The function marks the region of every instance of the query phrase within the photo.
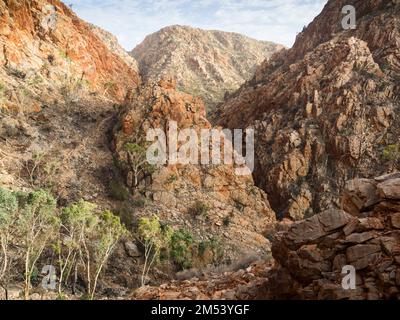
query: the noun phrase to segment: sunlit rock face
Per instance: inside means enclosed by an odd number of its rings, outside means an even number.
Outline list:
[[[250,79],[254,73],[256,66],[276,52],[284,48],[283,46],[270,42],[255,40],[239,34],[219,31],[211,31],[177,25],[164,28],[157,32],[146,37],[143,42],[133,49],[131,55],[138,61],[142,75],[144,79],[158,80],[162,74],[174,77],[177,81],[177,86],[179,90],[202,98],[208,111],[212,111],[216,105],[224,100],[225,95],[234,91],[246,81]]]
[[[346,180],[358,177],[371,177],[398,169],[399,103],[400,33],[398,27],[400,16],[399,2],[390,0],[374,1],[329,1],[319,16],[299,35],[293,48],[279,53],[259,67],[254,77],[227,100],[213,115],[214,121],[220,125],[231,128],[255,127],[256,133],[256,169],[254,175],[256,184],[267,192],[272,207],[280,218],[287,217],[295,220],[312,215],[328,208],[339,206],[339,194]],[[342,9],[344,5],[352,5],[356,8],[357,26],[356,30],[342,30]]]

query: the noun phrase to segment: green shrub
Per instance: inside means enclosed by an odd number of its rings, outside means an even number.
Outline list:
[[[22,245],[20,249],[24,258],[25,264],[25,283],[24,292],[25,298],[28,298],[31,285],[31,278],[35,270],[37,261],[41,256],[45,248],[51,243],[58,233],[60,222],[56,212],[56,202],[54,198],[44,190],[40,190],[29,193],[25,193],[21,192],[17,193],[17,197],[19,206],[18,211],[18,218],[16,222],[16,227],[19,237],[22,241]]]
[[[150,175],[154,173],[156,169],[156,166],[148,163],[147,158],[147,148],[146,143],[141,144],[135,143],[127,143],[124,147],[127,153],[128,157],[128,165],[133,175],[133,179],[132,184],[135,188],[138,187],[140,180],[143,176]]]
[[[18,202],[15,193],[10,192],[2,188],[0,188],[0,230],[3,230],[4,228],[8,228],[12,222],[13,218],[13,215],[15,215],[18,208]]]
[[[93,299],[99,277],[118,240],[126,233],[125,227],[121,224],[120,219],[109,211],[101,212],[96,212],[96,206],[82,200],[59,211],[56,206],[56,201],[48,192],[41,190],[28,193],[24,192],[11,192],[0,188],[0,238],[1,242],[0,251],[0,284],[6,289],[11,270],[6,261],[10,261],[9,248],[12,243],[17,252],[13,252],[14,259],[20,259],[24,266],[24,297],[28,299],[31,286],[39,283],[40,276],[37,265],[45,249],[53,249],[59,264],[59,295],[63,286],[73,270],[78,270],[78,266],[86,272],[87,296]]]
[[[188,231],[184,229],[180,229],[173,232],[171,239],[170,250],[171,260],[181,269],[187,269],[192,267],[192,261],[193,255],[192,251],[194,242],[194,238],[192,234]]]
[[[142,286],[146,284],[146,279],[152,267],[159,261],[166,258],[169,246],[173,232],[169,226],[165,226],[161,224],[157,216],[150,217],[152,218],[145,217],[141,218],[138,223],[137,232],[136,232],[138,241],[143,245],[144,249],[144,259],[145,257],[144,265],[142,271],[141,282]]]
[[[220,239],[219,239],[216,237],[212,237],[209,242],[209,245],[212,251],[213,255],[213,262],[216,263],[220,262],[223,257],[224,253],[224,249],[223,244]]]
[[[134,207],[143,208],[145,206],[146,202],[147,201],[143,198],[136,198],[138,199],[134,199],[132,200],[132,204]]]
[[[101,213],[95,212],[96,206],[88,202],[82,200],[63,210],[62,215],[63,229],[65,230],[58,244],[58,250],[60,266],[60,272],[59,293],[61,293],[61,284],[63,279],[67,280],[73,266],[77,267],[81,263],[86,271],[87,295],[92,300],[95,294],[99,277],[119,239],[127,233],[119,218],[109,211],[105,211]]]
[[[206,216],[209,211],[209,206],[201,201],[196,201],[194,205],[189,209],[189,213],[193,215],[194,216]]]
[[[128,200],[130,196],[128,189],[125,186],[121,181],[117,179],[112,179],[109,185],[110,196],[114,199],[116,200],[123,201]]]
[[[0,284],[3,288],[7,288],[10,276],[10,252],[9,248],[11,244],[14,229],[14,225],[17,218],[18,210],[18,203],[17,198],[15,194],[4,189],[0,188],[0,244],[1,242],[0,251]]]
[[[231,222],[231,218],[230,216],[226,216],[223,220],[223,224],[226,228],[227,227],[229,226]]]
[[[39,271],[37,267],[34,267],[30,276],[30,283],[34,286],[36,286],[39,282]]]
[[[178,179],[177,175],[173,174],[171,175],[170,175],[166,181],[167,184],[171,184],[178,180]]]
[[[201,257],[203,257],[205,253],[208,246],[207,242],[203,241],[201,241],[198,245],[198,255]]]
[[[398,160],[400,156],[400,152],[399,147],[397,144],[392,144],[385,147],[382,154],[383,159],[387,161],[396,161]]]
[[[238,211],[243,212],[245,207],[241,202],[237,201],[235,201],[235,207]]]
[[[217,263],[222,259],[223,255],[224,252],[222,243],[218,238],[214,237],[207,241],[202,241],[197,245],[198,251],[198,256],[200,257],[204,257],[205,253],[207,250],[211,251],[212,255],[212,261],[208,261],[208,262]]]

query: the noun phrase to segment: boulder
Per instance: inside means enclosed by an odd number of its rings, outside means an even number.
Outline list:
[[[128,256],[134,258],[140,257],[142,256],[142,252],[140,251],[138,247],[134,242],[130,241],[126,241],[124,244],[125,250]]]

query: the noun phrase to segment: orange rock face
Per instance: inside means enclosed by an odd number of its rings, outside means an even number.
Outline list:
[[[45,74],[42,69],[51,69],[45,76],[49,82],[59,82],[63,76],[78,78],[85,82],[90,90],[120,101],[124,98],[128,89],[137,86],[139,82],[139,75],[117,55],[109,50],[106,46],[91,30],[90,26],[79,18],[66,6],[60,0],[8,1],[1,0],[0,5],[0,43],[2,48],[0,56],[0,64],[5,74],[2,78],[6,80],[10,73],[21,75],[26,78],[33,74]],[[12,85],[15,81],[11,78],[8,82]]]
[[[371,177],[389,172],[399,167],[399,158],[396,153],[400,131],[398,124],[400,88],[399,68],[400,64],[400,33],[398,27],[400,16],[400,3],[392,0],[340,1],[333,0],[328,2],[321,14],[300,34],[293,48],[279,53],[259,67],[253,79],[228,99],[214,115],[215,121],[222,126],[232,128],[243,128],[254,126],[256,133],[256,168],[254,176],[257,185],[268,193],[271,205],[280,217],[288,217],[295,220],[320,212],[332,206],[339,206],[339,196],[346,180],[356,177]],[[343,30],[341,26],[343,5],[355,5],[357,16],[357,30]]]
[[[127,100],[127,105],[121,116],[121,122],[116,129],[115,142],[116,156],[124,170],[127,184],[136,196],[140,191],[145,194],[147,200],[145,208],[136,210],[135,215],[142,216],[152,216],[156,211],[159,218],[172,226],[189,228],[199,239],[205,240],[209,237],[216,237],[226,244],[225,258],[235,260],[241,256],[253,253],[261,256],[269,252],[269,243],[262,233],[268,225],[275,222],[275,214],[270,208],[265,193],[255,187],[251,175],[237,175],[233,164],[197,164],[166,163],[158,166],[154,172],[144,172],[136,179],[131,156],[126,150],[127,143],[145,145],[144,140],[149,129],[160,129],[167,135],[168,145],[170,142],[168,132],[172,121],[176,122],[178,131],[192,127],[198,135],[202,129],[210,129],[211,125],[205,117],[205,108],[201,99],[195,98],[188,94],[175,90],[175,81],[169,78],[165,78],[155,84],[149,84],[142,87]],[[205,208],[203,214],[193,214],[196,203]],[[178,148],[182,145],[180,140]]]

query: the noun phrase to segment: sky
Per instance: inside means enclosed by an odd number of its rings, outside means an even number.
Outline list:
[[[70,5],[79,17],[100,27],[114,34],[125,49],[130,51],[138,44],[143,41],[146,35],[153,33],[166,26],[178,24],[207,29],[227,31],[240,33],[259,40],[267,40],[282,44],[289,47],[293,45],[296,35],[320,13],[327,0],[63,0],[65,4]]]

